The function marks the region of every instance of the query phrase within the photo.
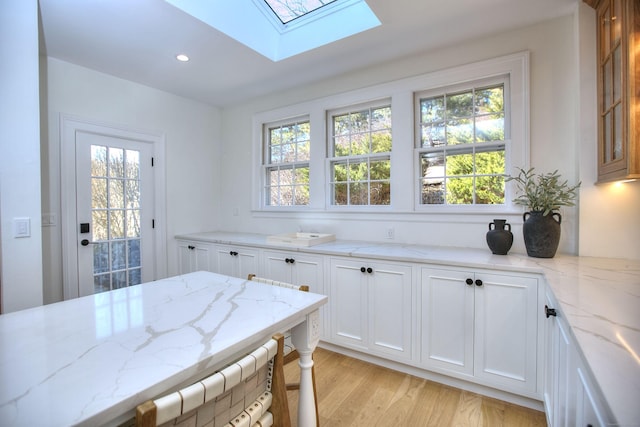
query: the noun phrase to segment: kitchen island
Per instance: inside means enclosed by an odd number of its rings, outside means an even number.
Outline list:
[[[317,342],[317,310],[328,300],[325,296],[275,287],[208,272],[198,272],[21,311],[0,316],[0,426],[116,425],[131,418],[138,404],[212,373],[277,332],[292,328],[306,339],[311,351]]]

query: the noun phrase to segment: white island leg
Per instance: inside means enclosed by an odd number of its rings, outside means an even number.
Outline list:
[[[300,368],[300,383],[298,413],[298,427],[316,427],[316,417],[312,373],[313,362],[312,355],[319,341],[320,326],[319,311],[317,310],[308,315],[306,320],[292,329],[292,342],[300,356],[299,364]]]

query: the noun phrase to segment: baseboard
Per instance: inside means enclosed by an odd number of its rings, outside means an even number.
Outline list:
[[[479,384],[448,376],[390,360],[362,352],[357,351],[323,341],[319,342],[318,347],[371,363],[380,366],[446,385],[468,391],[476,393],[517,405],[544,412],[544,407],[542,401],[515,394]]]

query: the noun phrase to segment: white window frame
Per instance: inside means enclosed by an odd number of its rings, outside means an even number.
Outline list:
[[[515,167],[529,168],[529,52],[525,51],[504,56],[440,70],[413,77],[388,82],[258,113],[253,118],[252,210],[255,215],[278,218],[290,211],[304,212],[317,219],[330,218],[339,220],[353,213],[361,214],[363,219],[397,219],[411,221],[421,221],[425,219],[448,222],[463,221],[466,214],[491,215],[521,214],[522,209],[512,203],[514,192],[512,183],[507,183],[505,190],[505,205],[422,205],[418,203],[417,183],[418,169],[415,141],[415,92],[458,85],[505,75],[509,76],[509,93],[504,105],[510,105],[510,152],[505,155],[505,174],[515,174]],[[391,157],[391,206],[332,206],[329,182],[330,177],[327,156],[327,112],[345,107],[373,102],[390,98],[392,109],[392,127],[393,151]],[[311,129],[310,192],[310,203],[308,207],[295,206],[290,208],[265,206],[263,200],[262,154],[263,150],[263,124],[303,116],[309,116]],[[487,216],[478,216],[478,221],[485,221]]]
[[[421,148],[421,127],[420,118],[421,112],[420,105],[422,99],[449,94],[453,94],[490,86],[503,85],[504,140],[500,141],[476,143],[475,147],[492,147],[504,145],[505,161],[505,175],[509,175],[508,160],[512,151],[511,137],[511,113],[510,78],[506,75],[480,79],[449,86],[434,88],[414,93],[414,107],[415,115],[414,119],[415,131],[414,145],[415,196],[416,211],[445,210],[451,209],[460,210],[488,210],[495,211],[508,205],[507,192],[508,186],[505,182],[505,204],[499,204],[422,204],[422,186],[421,165],[420,161],[422,154],[429,152],[445,154],[446,162],[446,152],[457,151],[463,147],[455,145],[445,145],[435,148]],[[474,153],[474,148],[467,145],[466,149],[470,147]]]
[[[275,164],[270,162],[270,129],[277,127],[295,125],[308,122],[311,129],[311,124],[308,116],[302,116],[293,118],[266,123],[263,124],[262,147],[262,181],[263,185],[261,191],[262,203],[266,208],[275,209],[285,209],[296,208],[303,209],[310,204],[302,205],[273,205],[267,202],[268,198],[267,189],[268,184],[267,179],[267,171],[277,167],[280,170],[289,168],[294,169],[304,167],[311,169],[310,161],[297,161]],[[309,137],[309,143],[311,146],[311,134]],[[309,187],[310,196],[311,198],[311,192]]]
[[[393,192],[390,188],[390,203],[387,205],[376,205],[368,204],[354,205],[350,204],[344,205],[338,205],[333,203],[333,198],[332,165],[336,163],[342,163],[350,160],[355,161],[363,161],[388,160],[391,162],[393,147],[393,109],[390,98],[369,102],[356,104],[327,111],[326,130],[327,157],[326,162],[326,188],[327,206],[333,209],[342,210],[365,209],[369,211],[374,210],[391,210],[393,203]],[[392,151],[377,153],[370,153],[359,155],[354,155],[335,157],[333,134],[333,118],[336,116],[368,110],[368,111],[389,106],[391,113]],[[390,170],[390,184],[392,180],[393,173]],[[366,183],[369,184],[373,181],[367,179]]]

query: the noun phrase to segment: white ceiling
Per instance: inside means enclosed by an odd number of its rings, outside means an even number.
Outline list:
[[[162,0],[39,0],[46,55],[216,106],[231,105],[274,92],[302,85],[398,58],[571,13],[579,0],[366,0],[382,23],[379,27],[278,62],[273,62],[215,29],[208,26]],[[187,53],[192,60],[181,64],[174,58],[177,53]]]

